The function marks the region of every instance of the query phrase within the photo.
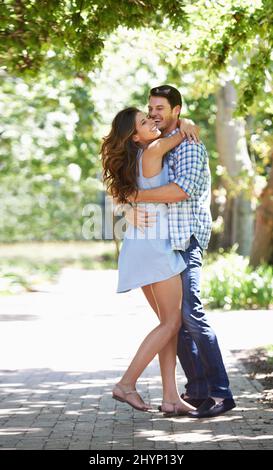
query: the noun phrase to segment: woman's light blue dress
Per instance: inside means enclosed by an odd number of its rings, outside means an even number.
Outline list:
[[[117,292],[120,293],[156,282],[165,280],[181,273],[186,267],[183,259],[179,252],[172,250],[169,237],[168,218],[168,209],[167,204],[157,203],[153,204],[149,203],[140,204],[146,207],[148,212],[156,212],[156,223],[151,227],[146,227],[143,232],[130,224],[125,233],[122,247],[120,252],[118,264],[118,271],[119,275]],[[137,157],[139,164],[139,174],[137,181],[139,189],[150,189],[168,184],[168,166],[165,160],[161,172],[153,177],[147,178],[143,176],[142,167],[142,157],[143,151],[139,150]]]

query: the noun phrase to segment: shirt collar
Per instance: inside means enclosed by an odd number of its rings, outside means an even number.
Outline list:
[[[177,133],[178,131],[179,133],[179,128],[177,128],[175,129],[169,133],[164,135],[164,137],[169,137]]]

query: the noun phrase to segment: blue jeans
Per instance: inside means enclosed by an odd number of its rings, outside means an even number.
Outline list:
[[[214,332],[207,321],[200,297],[200,288],[202,261],[202,250],[195,237],[192,235],[190,245],[185,252],[180,252],[187,266],[181,275],[183,286],[183,298],[182,309],[183,321],[181,329],[178,336],[178,349],[177,353],[182,367],[185,373],[187,379],[186,390],[187,395],[193,398],[205,398],[209,396],[224,398],[228,398],[233,397],[229,388],[229,382],[216,336]]]

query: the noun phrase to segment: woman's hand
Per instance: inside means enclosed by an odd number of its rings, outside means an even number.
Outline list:
[[[200,132],[200,128],[194,124],[193,120],[183,118],[178,120],[178,124],[180,129],[180,132],[185,139],[188,139],[189,142],[200,143],[200,138],[199,140]]]

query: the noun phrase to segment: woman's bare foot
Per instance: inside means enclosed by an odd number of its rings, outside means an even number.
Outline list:
[[[164,400],[162,401],[161,410],[165,416],[169,417],[174,416],[180,416],[187,415],[188,411],[192,411],[197,409],[180,398],[176,400],[178,401],[172,402],[166,401]]]
[[[135,409],[141,411],[146,411],[150,408],[148,404],[145,403],[140,395],[139,395],[134,386],[120,383],[119,383],[114,386],[112,393],[112,397],[117,400],[128,404]]]

